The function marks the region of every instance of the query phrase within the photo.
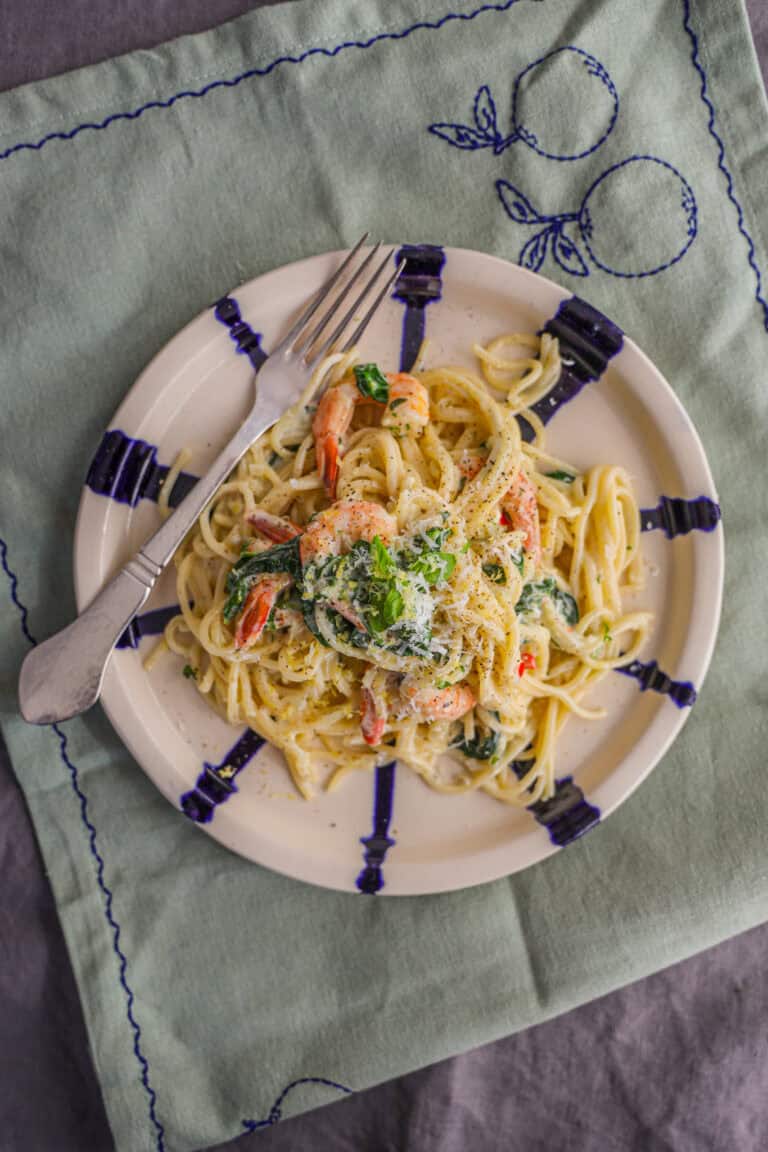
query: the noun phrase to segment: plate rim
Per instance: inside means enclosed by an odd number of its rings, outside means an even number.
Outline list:
[[[393,896],[425,895],[461,890],[497,880],[528,868],[563,850],[532,822],[531,833],[516,837],[514,842],[531,841],[529,857],[524,863],[503,866],[504,846],[473,854],[481,873],[466,878],[441,862],[409,869],[399,878],[396,859],[387,862],[387,882],[379,894]],[[661,712],[654,717],[608,777],[589,794],[600,806],[600,824],[622,805],[655,769],[685,725],[692,711],[679,708],[666,723]],[[685,632],[680,651],[681,659],[692,644],[696,666],[687,670],[700,691],[708,673],[719,632],[723,598],[725,559],[725,539],[722,521],[711,535],[704,592],[692,597],[692,611],[708,608],[708,627],[695,629],[693,614]],[[265,860],[257,845],[236,846],[237,805],[225,820],[202,825],[202,830],[231,851],[270,870],[310,885],[358,895],[354,874],[345,872],[344,881],[315,872],[311,879],[300,863],[314,858],[296,853],[289,847]],[[625,333],[620,355],[638,370],[650,375],[683,424],[708,496],[718,502],[717,489],[704,447],[693,420],[663,373],[633,339]],[[446,277],[465,261],[489,262],[501,277],[514,277],[537,293],[547,292],[557,306],[576,295],[564,286],[496,255],[468,248],[439,245],[446,255]],[[142,771],[181,815],[177,794],[171,785],[163,787],[164,768],[154,771],[143,762],[144,749],[121,714],[122,694],[113,700],[111,659],[105,678],[101,704],[113,728]],[[210,305],[177,331],[149,360],[124,395],[104,430],[122,427],[121,413],[130,408],[143,381],[156,372],[159,364],[187,341],[189,333],[212,315]],[[347,255],[345,249],[336,249],[279,265],[230,289],[226,295],[237,296],[257,285],[262,291],[271,277],[285,276]],[[88,572],[84,571],[80,551],[86,545],[81,539],[90,490],[83,484],[74,528],[73,571],[77,608],[80,613],[92,597],[85,592]],[[599,794],[621,770],[631,770],[631,778],[612,800],[600,802]],[[205,345],[230,338],[230,334],[224,328],[214,331]],[[661,739],[649,740],[658,725],[667,728]],[[439,869],[439,876],[420,882],[420,878]],[[482,867],[485,862],[499,861],[494,867]],[[694,575],[701,565],[694,559]],[[680,468],[684,477],[690,466]],[[710,603],[702,606],[702,594]]]

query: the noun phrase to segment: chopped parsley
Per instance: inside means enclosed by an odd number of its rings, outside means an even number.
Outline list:
[[[183,668],[182,672],[184,677],[188,679],[197,680],[197,670],[189,664],[187,662]]]
[[[546,473],[548,477],[557,481],[570,485],[575,481],[576,477],[575,475],[563,470],[556,470]]]
[[[376,364],[355,365],[353,372],[358,389],[363,396],[381,403],[389,403],[389,383]]]

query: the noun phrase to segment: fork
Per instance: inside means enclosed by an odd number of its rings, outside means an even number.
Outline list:
[[[258,374],[255,401],[251,412],[209,469],[171,515],[73,623],[30,651],[22,666],[19,683],[19,702],[22,715],[29,723],[44,724],[65,720],[86,711],[99,699],[110,655],[122,632],[147,599],[155,583],[187,533],[248,448],[299,398],[311,373],[326,354],[334,348],[375,289],[375,294],[361,320],[339,351],[347,352],[357,343],[405,265],[404,259],[382,283],[382,274],[393,257],[394,249],[387,251],[330,334],[324,335],[331,321],[345,305],[380,251],[377,243],[355,268],[356,259],[367,238],[365,233],[325,283],[262,366]],[[321,311],[348,271],[352,274],[329,306]]]

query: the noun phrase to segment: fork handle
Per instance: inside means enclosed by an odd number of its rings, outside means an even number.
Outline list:
[[[254,440],[272,425],[282,409],[267,403],[249,417],[221,452],[205,475],[143,547],[103,589],[74,622],[29,652],[22,666],[19,682],[19,701],[21,714],[28,723],[45,724],[66,720],[89,709],[99,698],[107,665],[113,649],[125,628],[147,599],[159,575],[217,490]]]

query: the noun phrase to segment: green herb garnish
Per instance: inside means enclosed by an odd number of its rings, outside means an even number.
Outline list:
[[[393,582],[383,593],[375,594],[372,600],[370,610],[366,618],[366,622],[374,634],[383,632],[390,628],[402,617],[405,607],[403,596]]]
[[[358,389],[363,396],[385,404],[389,401],[389,383],[376,364],[370,363],[363,365],[356,365],[353,370]]]
[[[571,484],[575,481],[576,477],[575,475],[563,470],[556,470],[551,472],[545,473],[548,477],[566,484]]]
[[[375,578],[380,579],[387,579],[393,577],[397,570],[395,562],[391,554],[388,550],[379,536],[376,535],[370,545],[370,552],[372,560],[372,571]]]
[[[197,670],[189,664],[185,664],[182,671],[185,678],[190,679],[197,680]]]
[[[406,402],[406,397],[400,397],[396,398],[389,403],[389,408],[393,411]]]
[[[408,563],[407,570],[421,575],[429,585],[433,586],[448,580],[454,571],[456,563],[455,555],[441,551],[428,551],[419,555]]]

